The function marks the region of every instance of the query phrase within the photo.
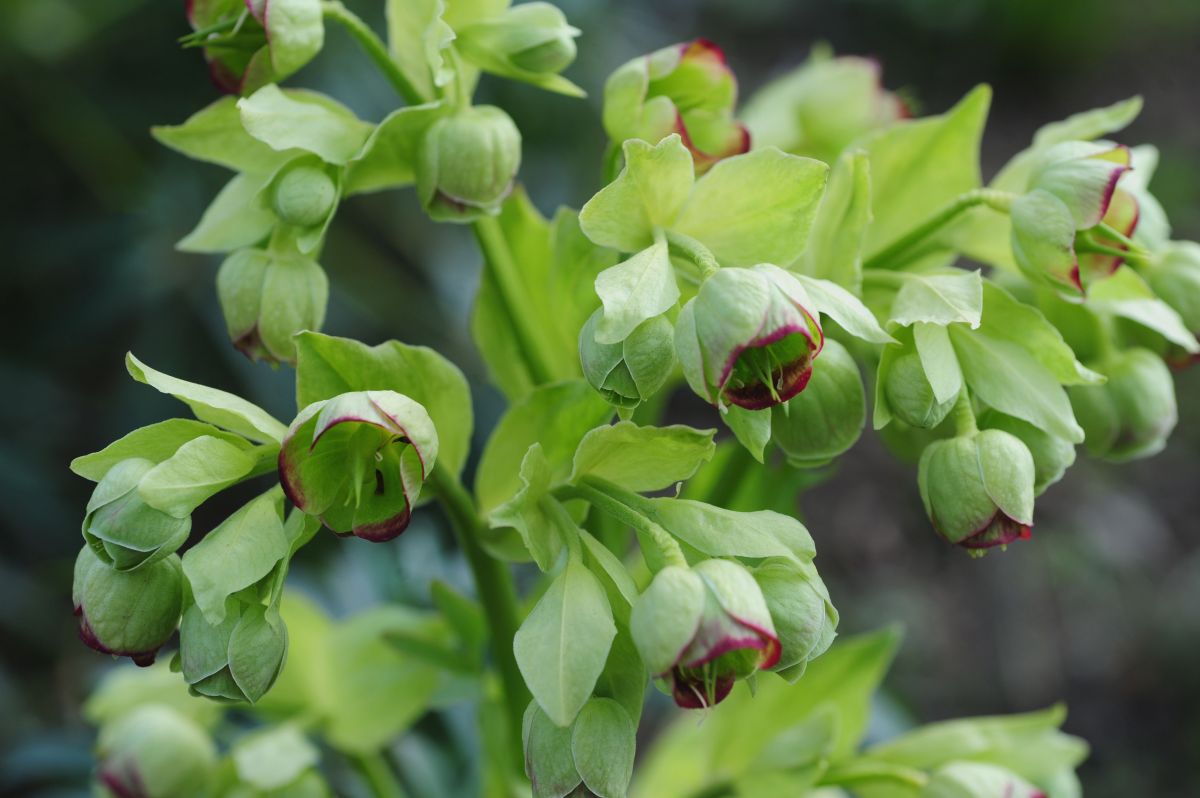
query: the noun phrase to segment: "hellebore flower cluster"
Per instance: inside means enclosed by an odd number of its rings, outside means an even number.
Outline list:
[[[280,480],[288,498],[305,513],[318,517],[335,532],[378,542],[393,539],[406,529],[423,483],[435,464],[438,448],[437,433],[425,408],[406,396],[390,391],[364,391],[343,394],[308,406],[296,417],[283,442],[279,457]]]

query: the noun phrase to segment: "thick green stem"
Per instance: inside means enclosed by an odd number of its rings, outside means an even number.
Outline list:
[[[501,679],[508,723],[510,752],[515,763],[522,763],[521,739],[522,717],[531,698],[514,656],[513,640],[520,623],[516,595],[511,576],[505,564],[487,554],[478,542],[484,524],[476,512],[474,501],[456,476],[436,467],[432,474],[432,487],[449,519],[460,546],[466,554],[476,585],[477,592],[489,625],[493,660]]]
[[[578,498],[587,501],[600,511],[647,535],[659,552],[667,565],[687,566],[687,561],[679,544],[664,528],[649,518],[638,509],[642,497],[602,480],[585,477],[579,484],[557,487],[553,493],[560,498]]]
[[[409,105],[416,105],[428,101],[412,83],[391,56],[386,45],[363,20],[347,8],[338,0],[326,0],[320,4],[325,19],[340,24],[357,42]]]
[[[554,377],[550,356],[546,353],[544,343],[546,339],[544,332],[536,329],[536,315],[526,309],[522,300],[523,293],[518,268],[512,256],[502,230],[497,220],[490,216],[474,221],[473,228],[484,259],[484,268],[488,270],[498,290],[511,326],[525,355],[531,378],[536,385],[552,381]]]
[[[359,772],[370,788],[372,795],[376,798],[406,798],[407,794],[397,779],[390,766],[381,753],[376,752],[353,757],[353,762]]]
[[[968,209],[983,204],[1000,212],[1006,212],[1012,201],[1012,196],[1006,192],[983,188],[965,192],[926,221],[914,228],[863,263],[864,269],[899,268],[911,261],[921,245],[925,243],[931,236]]]
[[[956,432],[957,436],[963,437],[975,434],[978,430],[976,419],[967,389],[964,385],[960,390],[953,409]]]

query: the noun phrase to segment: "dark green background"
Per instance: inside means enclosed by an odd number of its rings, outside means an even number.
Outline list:
[[[180,3],[163,0],[9,0],[0,7],[0,113],[3,122],[4,270],[3,431],[0,437],[0,650],[0,795],[78,794],[87,780],[90,732],[79,716],[78,704],[107,661],[76,643],[70,609],[70,570],[89,484],[67,472],[66,462],[141,425],[183,412],[181,407],[126,377],[121,358],[129,348],[161,370],[242,393],[285,418],[292,413],[290,373],[248,364],[227,343],[212,287],[217,260],[173,251],[227,175],[217,168],[188,162],[153,143],[148,126],[179,121],[215,97],[199,56],[173,44],[186,30]],[[892,459],[869,433],[830,480],[804,497],[804,513],[820,549],[819,563],[850,632],[901,620],[909,633],[880,705],[876,734],[916,720],[1036,708],[1064,698],[1072,709],[1066,728],[1091,740],[1095,753],[1082,772],[1088,796],[1188,796],[1200,794],[1200,467],[1200,378],[1195,370],[1179,375],[1180,426],[1166,453],[1119,469],[1083,461],[1039,502],[1034,541],[975,563],[935,539],[922,516],[913,469]],[[597,98],[606,73],[633,55],[688,37],[707,36],[724,47],[745,91],[802,59],[816,40],[882,60],[888,87],[905,89],[924,113],[942,111],[977,82],[990,82],[997,92],[984,150],[985,174],[1022,146],[1040,123],[1141,92],[1147,109],[1122,141],[1158,144],[1164,160],[1153,186],[1172,218],[1177,238],[1200,238],[1200,110],[1194,75],[1200,73],[1200,4],[1193,1],[903,0],[654,2],[573,0],[561,4],[584,35],[570,77],[593,94],[584,103],[485,78],[481,96],[510,110],[526,137],[523,177],[541,208],[582,203],[596,189],[603,143]],[[485,431],[502,408],[465,331],[479,264],[468,229],[428,223],[408,192],[352,200],[342,207],[322,259],[333,285],[327,331],[375,342],[391,337],[436,346],[466,369],[476,390],[479,424]],[[296,579],[340,614],[386,598],[422,601],[431,575],[463,580],[462,567],[432,525],[418,521],[400,542],[382,550],[327,537],[307,551]],[[380,119],[397,101],[341,31],[331,30],[324,53],[291,81],[332,93],[368,119]],[[458,720],[424,722],[397,750],[401,763],[427,754]],[[197,513],[197,530],[210,529],[236,498]],[[359,1],[348,5],[377,24],[380,3]],[[429,766],[454,767],[448,754]]]

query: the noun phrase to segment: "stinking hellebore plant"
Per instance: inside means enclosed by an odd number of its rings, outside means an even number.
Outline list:
[[[620,66],[603,86],[604,183],[582,207],[543,218],[520,185],[521,133],[504,109],[472,102],[481,72],[575,97],[583,91],[561,74],[575,58],[577,31],[553,5],[387,1],[387,43],[342,3],[311,0],[193,0],[184,45],[200,49],[223,98],[153,135],[175,151],[235,172],[179,249],[224,255],[216,288],[232,344],[250,357],[295,368],[295,414],[281,420],[236,394],[169,375],[127,355],[132,378],[185,404],[191,414],[145,426],[70,465],[95,486],[85,511],[73,593],[81,640],[97,650],[148,666],[164,646],[175,653],[140,677],[117,675],[94,696],[88,714],[101,728],[97,782],[110,795],[328,794],[323,756],[347,756],[375,795],[398,796],[406,777],[382,752],[420,717],[458,699],[479,701],[479,760],[460,789],[492,796],[802,794],[847,784],[862,796],[1077,796],[1083,744],[1058,732],[1063,712],[939,724],[861,749],[865,699],[806,685],[877,685],[896,644],[890,632],[834,642],[839,619],[807,529],[788,513],[726,509],[739,486],[771,479],[728,455],[739,446],[759,461],[805,470],[830,464],[857,442],[869,413],[863,368],[872,373],[871,423],[901,455],[919,461],[916,485],[937,536],[978,556],[1033,537],[1035,497],[1063,476],[1081,443],[1091,456],[1124,461],[1161,450],[1177,419],[1171,371],[1200,352],[1198,245],[1171,241],[1169,222],[1148,188],[1157,152],[1111,141],[1140,111],[1137,98],[1046,125],[985,187],[977,159],[991,93],[982,85],[944,114],[921,117],[881,84],[878,64],[822,51],[748,101],[745,122],[737,118],[737,82],[722,50],[704,39],[669,46]],[[483,445],[470,490],[463,483],[474,425],[468,380],[436,350],[390,341],[374,346],[321,333],[328,293],[323,242],[340,204],[358,194],[411,187],[430,220],[470,225],[484,262],[470,327],[492,379],[510,405]],[[473,597],[435,581],[428,611],[388,604],[337,622],[286,588],[291,559],[323,528],[380,544],[404,533],[428,501],[439,505],[474,577]],[[348,32],[396,91],[402,104],[379,122],[363,121],[331,97],[278,84],[320,53],[327,27]],[[649,681],[681,707],[712,712],[705,725],[672,726],[632,772]],[[665,401],[685,386],[699,398],[693,410],[731,433],[667,423]],[[242,507],[210,529],[192,514],[215,494],[245,490]],[[217,701],[266,724],[230,739]],[[528,563],[529,598],[517,599],[513,564]],[[732,751],[722,729],[755,730]],[[956,266],[959,255],[989,265],[988,274]]]

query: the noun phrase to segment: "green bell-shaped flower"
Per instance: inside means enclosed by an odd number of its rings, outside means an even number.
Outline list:
[[[991,429],[936,442],[927,447],[920,460],[918,477],[920,492],[927,513],[936,531],[949,542],[975,552],[1029,538],[1033,520],[1035,469],[1032,455],[1021,440],[1005,431]]]
[[[272,687],[283,667],[288,647],[287,629],[277,612],[262,604],[234,598],[226,602],[224,619],[218,624],[210,624],[198,605],[192,605],[184,612],[180,626],[180,666],[185,680],[193,693],[220,700],[256,702]]]
[[[300,331],[319,331],[323,324],[328,297],[328,279],[319,264],[295,251],[278,251],[271,249],[242,249],[233,253],[224,261],[217,274],[217,290],[229,335],[235,347],[252,360],[295,363],[296,353],[293,336]]]
[[[849,449],[859,438],[865,423],[866,411],[864,388],[857,366],[844,346],[831,339],[826,339],[819,368],[815,369],[804,391],[795,396],[773,413],[771,438],[785,454],[792,465],[799,467],[816,467],[829,462]]]
[[[296,418],[283,441],[279,457],[280,481],[289,499],[306,514],[317,516],[334,531],[377,542],[389,540],[401,534],[409,523],[412,508],[436,460],[439,437],[425,408],[406,396],[390,391],[364,391],[343,394],[308,406]]]
[[[131,458],[115,464],[97,484],[87,505],[83,528],[83,536],[95,554],[107,564],[119,570],[128,571],[153,564],[171,555],[187,540],[191,527],[190,515],[179,518],[148,505],[139,494],[138,486],[144,476],[156,467],[156,462],[141,458]]]
[[[474,106],[436,120],[424,134],[417,158],[416,178],[418,195],[429,216],[438,221],[466,222],[498,213],[501,205],[512,190],[521,159],[521,134],[508,114],[495,106]]]
[[[187,798],[206,794],[206,787],[217,766],[217,750],[208,733],[192,719],[165,704],[147,704],[131,710],[102,728],[98,737],[96,749],[98,764],[96,779],[100,788],[118,798]]]
[[[1092,456],[1118,462],[1147,457],[1162,451],[1179,418],[1171,372],[1159,356],[1146,349],[1130,349],[1119,353],[1103,364],[1098,364],[1093,367],[1108,377],[1107,383],[1094,386],[1071,386],[1069,393],[1076,418],[1086,435],[1085,446]]]
[[[632,408],[657,393],[667,381],[675,364],[674,329],[665,316],[654,317],[638,325],[625,340],[614,344],[600,344],[595,339],[595,328],[604,311],[597,309],[583,326],[580,333],[580,355],[583,372],[588,381],[611,404],[617,407]]]
[[[179,557],[173,554],[132,571],[119,571],[98,557],[92,546],[84,546],[77,557],[74,569],[73,598],[74,612],[79,624],[79,637],[88,646],[102,653],[129,657],[136,664],[143,667],[152,664],[160,647],[167,642],[179,623],[183,592],[183,576]]]

